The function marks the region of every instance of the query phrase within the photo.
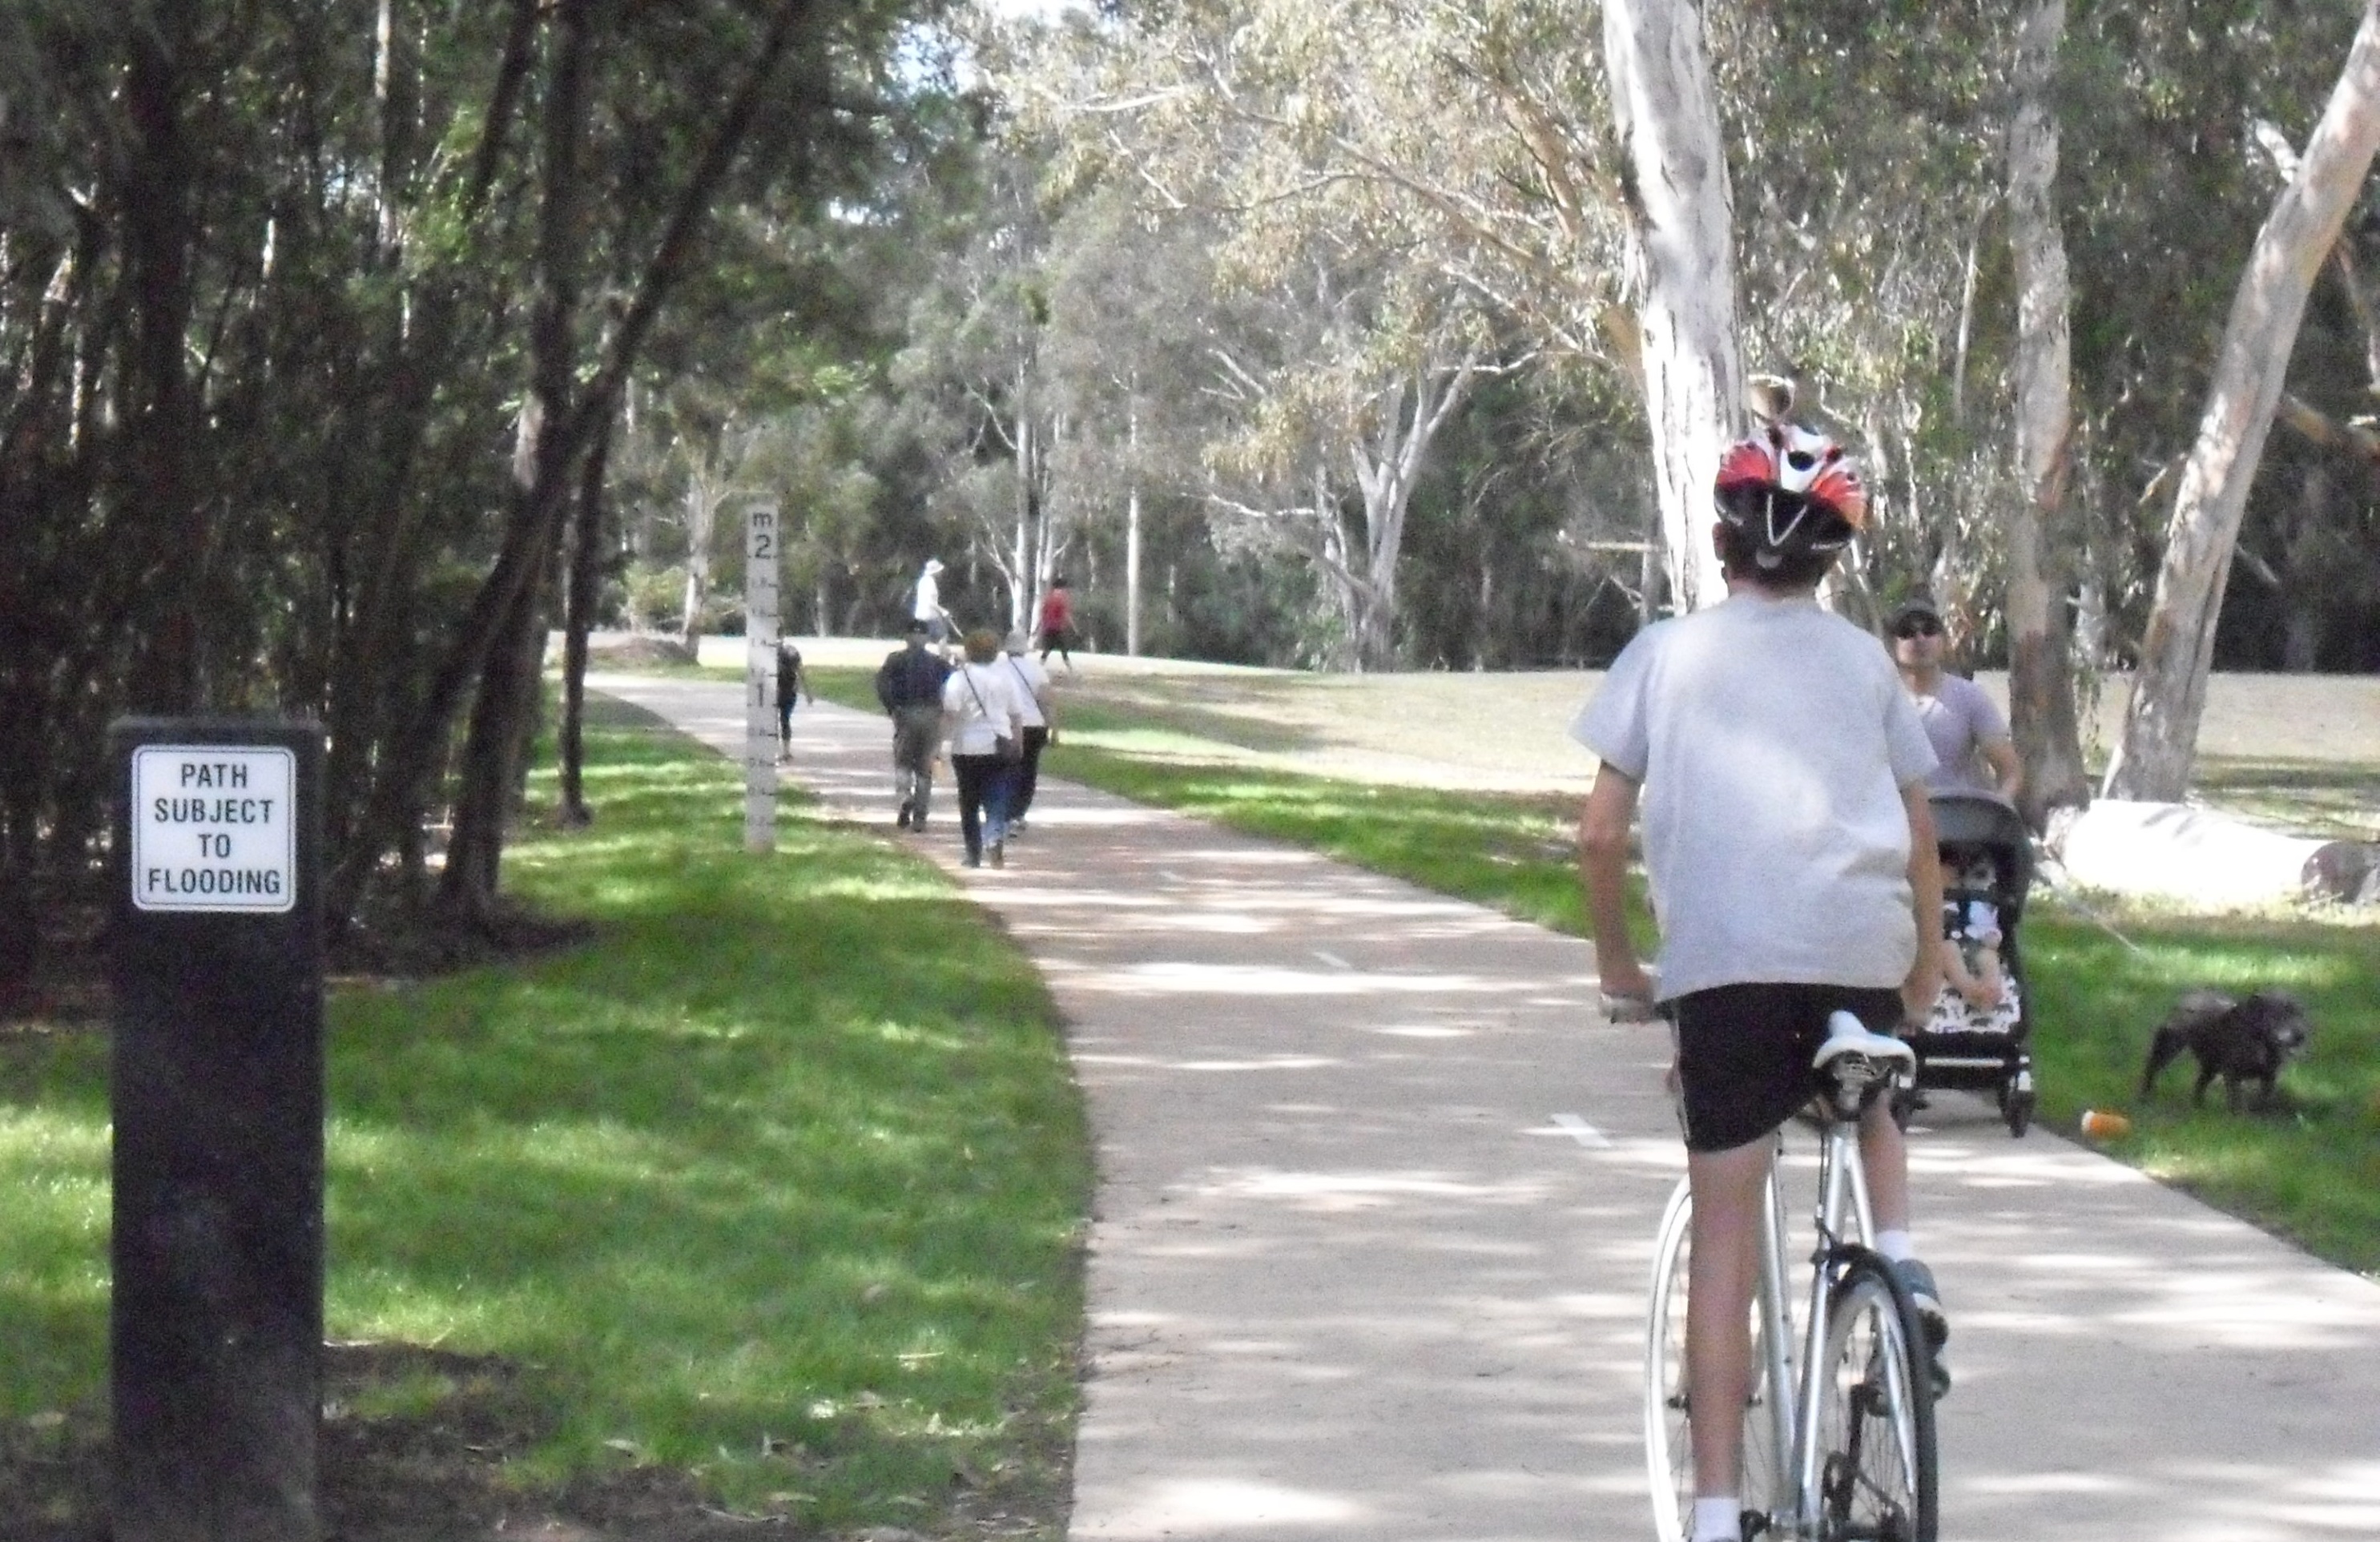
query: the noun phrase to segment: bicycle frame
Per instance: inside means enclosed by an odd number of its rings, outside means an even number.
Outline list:
[[[1756,1297],[1766,1353],[1773,1451],[1791,1455],[1781,1467],[1792,1485],[1791,1494],[1765,1496],[1768,1512],[1791,1512],[1795,1536],[1815,1536],[1822,1524],[1819,1428],[1824,1393],[1820,1375],[1831,1326],[1829,1305],[1847,1246],[1874,1247],[1875,1227],[1864,1172],[1857,1149],[1857,1122],[1834,1118],[1823,1127],[1817,1196],[1814,1210],[1816,1240],[1810,1257],[1807,1322],[1803,1325],[1797,1374],[1784,1249],[1784,1200],[1778,1174],[1785,1143],[1780,1130],[1766,1186]],[[1897,1400],[1906,1401],[1908,1390],[1897,1384],[1900,1369],[1897,1360],[1887,1365]],[[1914,1466],[1904,1432],[1904,1459]]]
[[[1859,1142],[1864,1117],[1881,1117],[1892,1090],[1906,1076],[1906,1051],[1872,1054],[1840,1029],[1817,1062],[1830,1086],[1815,1103],[1818,1158],[1803,1318],[1795,1323],[1782,1163],[1788,1130],[1776,1132],[1756,1211],[1751,1330],[1755,1339],[1750,1395],[1741,1406],[1744,1460],[1737,1474],[1743,1507],[1776,1539],[1935,1537],[1938,1524],[1938,1461],[1925,1338],[1906,1287],[1875,1247],[1876,1218]],[[1657,1243],[1645,1366],[1645,1428],[1657,1532],[1667,1542],[1683,1542],[1693,1475],[1685,1321],[1694,1220],[1692,1183],[1681,1180],[1664,1213]]]

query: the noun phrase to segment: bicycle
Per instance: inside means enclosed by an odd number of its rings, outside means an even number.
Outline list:
[[[1745,1407],[1741,1488],[1747,1536],[1770,1536],[1809,1542],[1936,1542],[1938,1480],[1935,1422],[1936,1366],[1913,1304],[1874,1245],[1874,1227],[1855,1131],[1860,1114],[1914,1073],[1904,1049],[1902,1056],[1839,1055],[1828,1067],[1829,1087],[1813,1103],[1822,1136],[1809,1294],[1800,1330],[1799,1367],[1786,1281],[1783,1202],[1775,1159],[1767,1177],[1753,1317],[1753,1381]],[[1645,1440],[1660,1542],[1686,1542],[1694,1491],[1683,1340],[1692,1199],[1682,1179],[1668,1204],[1658,1236],[1645,1370]]]

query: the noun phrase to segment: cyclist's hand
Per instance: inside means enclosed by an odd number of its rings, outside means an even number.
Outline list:
[[[1602,969],[1599,983],[1602,1008],[1609,1020],[1615,1023],[1647,1021],[1653,1016],[1654,984],[1643,968],[1632,960],[1614,960]]]

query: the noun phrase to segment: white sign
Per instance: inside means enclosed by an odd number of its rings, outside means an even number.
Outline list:
[[[148,911],[286,913],[297,905],[296,756],[285,747],[140,746],[132,750],[130,868],[133,903]]]

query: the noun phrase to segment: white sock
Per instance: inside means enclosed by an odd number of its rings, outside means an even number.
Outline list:
[[[1911,1232],[1904,1229],[1880,1231],[1876,1236],[1876,1249],[1889,1260],[1896,1262],[1911,1260],[1916,1257]]]
[[[1741,1500],[1734,1496],[1697,1496],[1693,1504],[1691,1542],[1741,1542]]]

